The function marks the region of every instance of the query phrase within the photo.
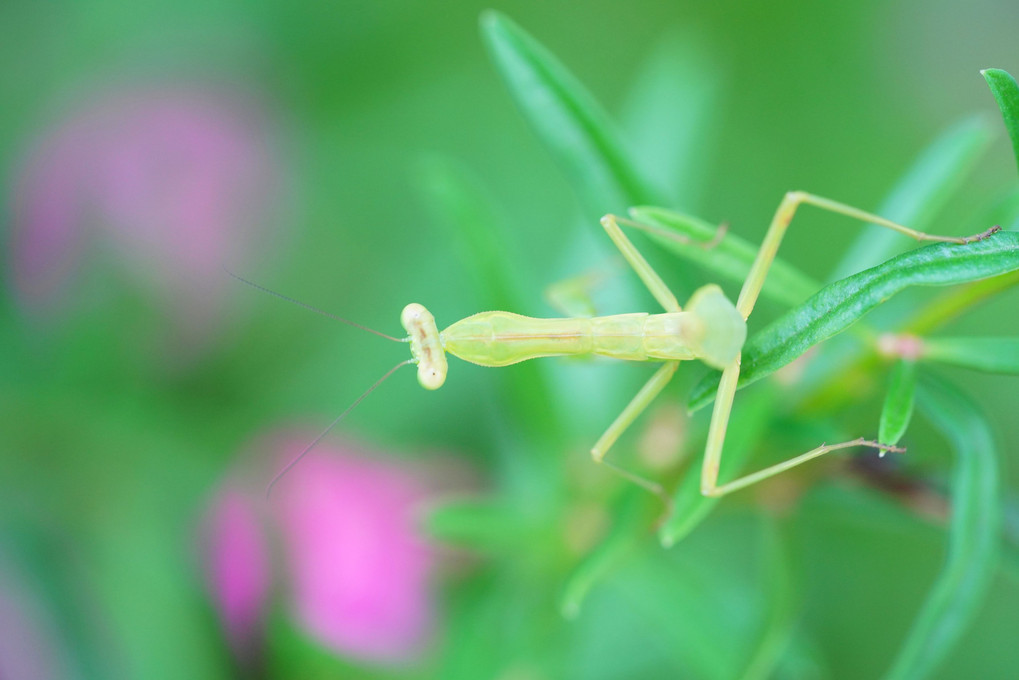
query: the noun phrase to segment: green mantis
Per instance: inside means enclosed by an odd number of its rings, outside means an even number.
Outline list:
[[[917,240],[965,244],[986,238],[997,231],[997,227],[969,237],[939,236],[921,232],[841,203],[803,192],[788,192],[779,205],[734,305],[716,285],[710,284],[696,290],[684,308],[622,230],[622,226],[664,234],[660,229],[612,215],[605,215],[600,222],[614,244],[665,312],[656,314],[641,312],[608,316],[538,319],[503,311],[482,312],[456,322],[440,332],[431,313],[418,302],[405,306],[400,319],[408,335],[403,340],[372,331],[378,335],[410,344],[411,358],[397,365],[344,412],[272,481],[270,487],[373,389],[400,366],[416,363],[419,383],[431,391],[444,385],[448,369],[447,353],[478,365],[500,367],[539,357],[574,355],[597,355],[630,361],[662,363],[591,448],[591,458],[665,499],[661,485],[604,460],[614,443],[655,399],[673,377],[681,361],[696,359],[722,371],[709,427],[701,476],[701,492],[707,496],[724,496],[832,451],[863,445],[883,451],[903,451],[894,445],[860,437],[849,441],[823,445],[753,473],[720,484],[718,477],[724,442],[740,371],[740,354],[746,338],[746,320],[752,312],[785,233],[800,205],[806,204],[905,234]],[[332,317],[361,328],[365,328],[338,317]]]
[[[666,312],[659,314],[636,313],[587,318],[536,319],[500,311],[484,312],[468,317],[439,332],[431,313],[415,302],[405,308],[401,319],[411,345],[412,361],[417,364],[420,385],[435,390],[443,384],[447,370],[446,352],[475,364],[498,367],[538,357],[572,355],[601,355],[629,361],[657,361],[663,363],[591,448],[592,459],[601,464],[614,443],[669,383],[681,361],[697,359],[723,372],[714,403],[703,464],[701,490],[707,496],[723,496],[832,451],[857,446],[873,447],[881,451],[902,451],[892,445],[860,438],[819,447],[746,476],[720,484],[718,478],[724,441],[740,371],[740,352],[746,338],[746,321],[753,309],[783,237],[799,205],[806,204],[894,230],[922,241],[937,241],[964,244],[988,237],[998,228],[968,237],[947,237],[923,233],[846,205],[804,192],[788,192],[778,207],[734,306],[716,285],[707,285],[694,292],[685,309],[620,228],[620,224],[648,231],[652,228],[610,214],[600,220],[612,242]],[[617,472],[650,490],[664,496],[660,485],[612,465]]]

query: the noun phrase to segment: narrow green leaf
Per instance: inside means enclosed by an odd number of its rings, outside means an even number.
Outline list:
[[[924,339],[922,359],[939,362],[991,373],[1019,374],[1019,338],[995,337],[939,337]]]
[[[921,308],[901,329],[905,332],[921,335],[925,335],[939,328],[953,319],[975,308],[986,301],[1012,287],[1019,285],[1019,270],[1008,274],[968,284],[942,295],[936,297]]]
[[[1002,564],[1010,569],[1015,577],[1019,579],[1019,496],[1012,492],[1003,501],[1003,541]]]
[[[661,203],[661,196],[638,173],[635,165],[628,156],[612,121],[586,89],[552,53],[510,19],[495,11],[487,11],[481,17],[482,36],[491,56],[521,110],[539,137],[563,168],[584,202],[593,219],[609,212],[618,212],[631,205],[646,203]]]
[[[709,243],[715,236],[718,226],[710,224],[701,219],[658,207],[641,206],[629,209],[631,217],[638,222],[673,232],[690,239],[693,244],[685,244],[672,239],[664,238],[658,243],[683,258],[695,262],[711,272],[741,283],[746,277],[759,249],[747,241],[733,234],[727,234],[721,242],[707,249],[696,244]],[[789,306],[800,304],[819,288],[820,284],[782,260],[776,258],[769,273],[762,294],[771,299]]]
[[[416,179],[426,210],[435,223],[449,234],[451,242],[461,256],[456,260],[468,270],[478,291],[479,303],[493,308],[511,310],[522,309],[522,296],[518,289],[520,262],[511,251],[511,239],[507,237],[504,223],[487,192],[468,167],[451,159],[438,155],[429,155],[420,160]]]
[[[1019,86],[1009,73],[1000,69],[992,68],[981,71],[991,90],[997,102],[1003,118],[1005,126],[1012,142],[1017,163],[1019,167]]]
[[[982,603],[998,562],[1002,519],[997,453],[989,425],[977,406],[967,397],[944,382],[924,379],[918,395],[921,407],[931,422],[943,432],[956,452],[957,458],[952,475],[952,512],[949,527],[947,559],[887,677],[891,680],[911,680],[928,677],[950,653]]]
[[[795,618],[793,577],[781,525],[773,518],[764,514],[762,518],[765,526],[762,536],[764,544],[762,551],[766,566],[765,582],[768,594],[767,615],[761,627],[758,641],[753,653],[740,676],[740,680],[767,680],[775,675],[775,670],[791,642]]]
[[[1002,232],[984,240],[966,245],[938,243],[916,249],[895,257],[882,264],[826,286],[802,305],[788,312],[753,337],[744,348],[739,387],[743,387],[763,378],[789,363],[811,347],[844,330],[872,309],[902,290],[912,286],[945,286],[973,281],[1003,274],[1019,269],[1019,232]],[[712,371],[695,386],[690,396],[690,409],[696,410],[711,402],[720,376],[720,372]]]
[[[536,532],[534,526],[529,524],[526,517],[507,504],[491,501],[457,501],[446,503],[430,509],[424,517],[424,530],[436,540],[486,553],[491,553],[511,551],[527,543],[529,538],[533,539]]]
[[[648,521],[648,513],[647,492],[635,488],[624,499],[620,505],[621,511],[616,513],[615,521],[608,535],[580,562],[567,579],[560,601],[560,611],[565,618],[572,619],[578,615],[584,600],[593,587],[618,564],[630,554],[646,535],[646,528]]]
[[[969,174],[993,137],[992,129],[984,116],[977,115],[966,118],[946,130],[925,149],[881,204],[876,213],[891,220],[922,230],[926,228]],[[875,265],[908,247],[912,242],[908,237],[877,225],[868,225],[859,235],[833,272],[830,280],[838,280]]]
[[[660,187],[665,188],[671,204],[690,210],[696,209],[713,167],[714,150],[722,125],[722,118],[717,113],[726,78],[714,49],[694,29],[670,33],[655,46],[632,80],[633,84],[624,101],[621,117],[626,135],[631,144],[633,158],[640,158],[640,169]]]
[[[765,434],[776,403],[775,389],[769,385],[760,390],[751,392],[749,397],[737,404],[738,427],[731,427],[725,444],[720,467],[720,478],[723,482],[739,476],[751,454]],[[703,460],[703,449],[688,470],[674,493],[671,511],[659,530],[658,536],[663,547],[671,547],[681,540],[703,522],[722,498],[704,496],[701,492],[701,467]]]
[[[668,203],[667,197],[640,172],[612,120],[588,91],[552,53],[516,24],[497,11],[483,13],[481,21],[482,35],[489,52],[519,108],[540,139],[562,168],[580,197],[587,218],[593,222],[608,213],[622,213],[632,205]],[[684,269],[678,269],[673,277],[690,290],[695,286]],[[651,239],[660,245],[670,248],[670,239],[652,234]]]
[[[906,431],[912,416],[914,405],[916,377],[916,365],[914,361],[906,360],[899,360],[893,368],[890,378],[888,390],[880,418],[878,439],[882,444],[896,445]]]

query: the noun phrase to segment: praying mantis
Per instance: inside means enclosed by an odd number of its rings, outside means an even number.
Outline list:
[[[485,311],[460,320],[440,332],[431,313],[420,303],[407,304],[400,316],[407,338],[395,338],[298,302],[300,305],[384,337],[410,344],[411,357],[389,371],[335,420],[270,482],[269,489],[348,413],[377,386],[403,365],[416,364],[418,380],[423,388],[434,391],[444,384],[448,369],[446,353],[482,366],[500,367],[540,357],[576,355],[599,355],[627,361],[658,362],[662,364],[597,440],[590,451],[592,459],[668,501],[661,485],[605,460],[610,448],[667,386],[681,362],[695,359],[722,371],[709,426],[701,475],[701,492],[706,496],[723,496],[769,478],[832,451],[860,446],[899,453],[905,449],[861,437],[840,443],[822,445],[784,461],[730,481],[719,483],[720,462],[740,371],[740,356],[747,334],[746,322],[753,310],[783,238],[798,208],[806,204],[862,222],[876,224],[922,241],[945,242],[963,245],[989,237],[998,227],[967,237],[939,236],[921,232],[848,205],[801,191],[786,193],[773,217],[734,305],[716,284],[707,284],[693,293],[685,309],[620,227],[624,226],[661,234],[665,231],[610,214],[600,220],[608,236],[662,308],[664,313],[635,312],[608,316],[537,319],[503,311]],[[297,302],[234,275],[243,282],[293,302]]]

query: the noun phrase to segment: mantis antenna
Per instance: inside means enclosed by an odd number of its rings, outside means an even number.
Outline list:
[[[277,482],[307,454],[324,439],[327,434],[350,412],[373,391],[401,367],[415,362],[412,358],[399,363],[388,371],[330,423],[327,427],[281,470],[276,474],[266,487],[266,500],[268,500],[273,489]]]
[[[268,500],[275,484],[307,454],[324,439],[326,435],[373,391],[401,367],[409,364],[418,363],[418,359],[413,358],[401,362],[389,370],[331,422],[326,428],[280,471],[275,475],[266,487],[266,499]],[[363,330],[392,341],[404,343],[409,341],[409,338],[397,338],[344,318],[335,315],[255,283],[236,274],[224,267],[224,271],[233,278],[253,288],[350,326]]]
[[[233,278],[253,288],[332,319],[348,325],[368,332],[392,341],[399,342],[407,342],[406,338],[397,338],[317,308],[305,303],[255,283],[236,274],[224,267],[224,271]]]

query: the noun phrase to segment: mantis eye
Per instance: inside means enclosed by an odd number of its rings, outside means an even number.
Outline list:
[[[437,389],[443,385],[446,377],[445,371],[441,371],[432,366],[427,366],[421,362],[418,369],[418,375],[419,383],[426,389],[433,390]]]

